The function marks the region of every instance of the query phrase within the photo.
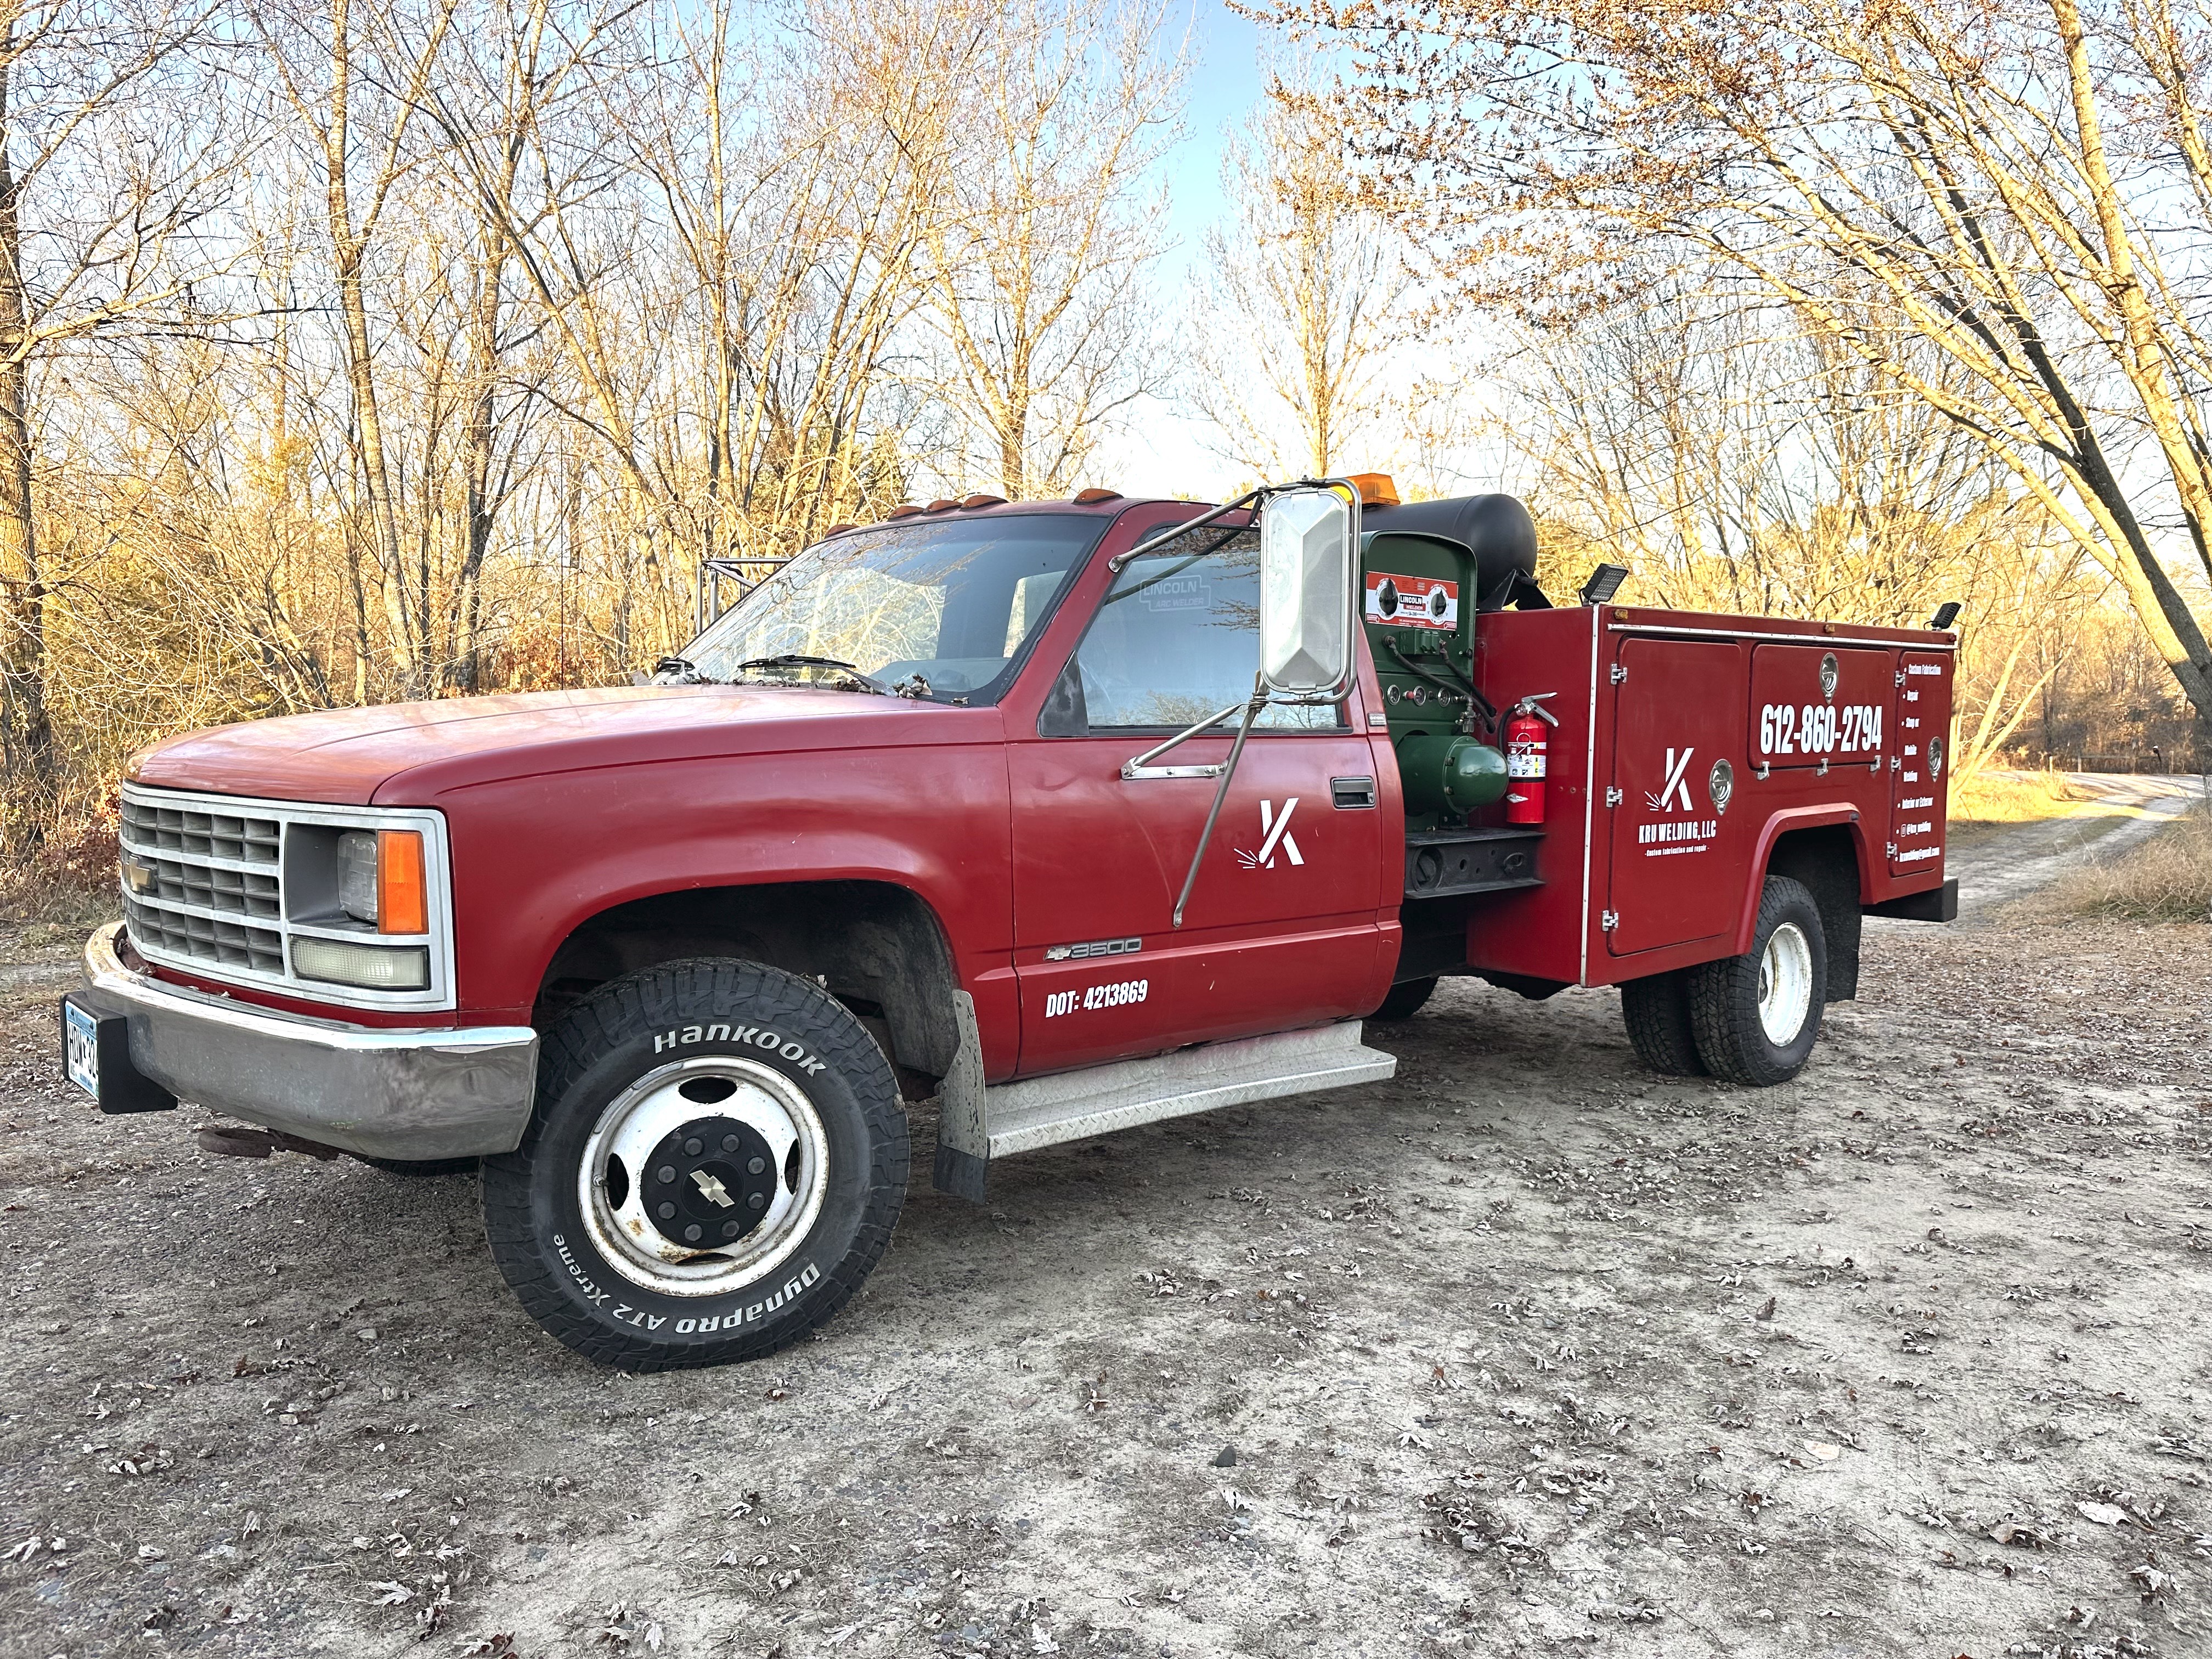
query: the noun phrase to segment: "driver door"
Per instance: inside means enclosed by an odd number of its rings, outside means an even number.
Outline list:
[[[1219,783],[1215,775],[1123,776],[1123,764],[1206,715],[1250,696],[1258,660],[1257,536],[1213,529],[1177,541],[1118,572],[1048,700],[1036,736],[1012,743],[1016,964],[1022,1012],[1021,1073],[1031,1074],[1158,1052],[1191,1043],[1292,1029],[1369,1012],[1387,984],[1382,836],[1374,751],[1341,706],[1267,708],[1254,726],[1178,929],[1172,915]],[[1154,767],[1183,772],[1226,763],[1237,721],[1162,755]]]

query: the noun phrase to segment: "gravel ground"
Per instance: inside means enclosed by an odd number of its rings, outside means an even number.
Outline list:
[[[2212,956],[2205,927],[2040,923],[1984,908],[1951,928],[1870,923],[1860,1001],[1837,1006],[1808,1073],[1771,1091],[1650,1079],[1635,1067],[1608,993],[1530,1004],[1474,983],[1449,984],[1418,1018],[1370,1034],[1403,1058],[1392,1084],[1187,1121],[1009,1162],[983,1208],[918,1191],[874,1279],[816,1340],[752,1366],[640,1378],[591,1370],[524,1319],[486,1257],[471,1180],[394,1177],[357,1163],[208,1158],[193,1148],[200,1111],[102,1121],[54,1082],[52,995],[76,932],[33,929],[0,953],[0,1654],[1018,1654],[2202,1655],[2212,1652],[2207,1126],[2212,1125]]]

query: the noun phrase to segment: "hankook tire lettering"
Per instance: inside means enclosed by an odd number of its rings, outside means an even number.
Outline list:
[[[654,1053],[703,1042],[726,1042],[737,1046],[752,1045],[794,1063],[806,1076],[812,1076],[826,1069],[826,1062],[811,1055],[805,1047],[778,1032],[757,1026],[719,1024],[693,1025],[654,1036]]]

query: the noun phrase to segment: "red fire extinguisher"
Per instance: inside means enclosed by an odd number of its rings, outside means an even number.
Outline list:
[[[1509,783],[1505,798],[1507,823],[1517,824],[1536,824],[1544,822],[1548,726],[1556,728],[1559,720],[1541,705],[1556,693],[1544,693],[1524,697],[1512,706],[1503,732],[1507,757]]]

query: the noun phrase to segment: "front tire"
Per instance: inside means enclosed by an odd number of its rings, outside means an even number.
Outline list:
[[[903,1201],[910,1161],[907,1129],[890,1063],[857,1018],[812,981],[757,963],[702,958],[648,969],[605,986],[564,1016],[544,1037],[536,1112],[517,1152],[483,1159],[483,1207],[493,1256],[526,1310],[552,1334],[590,1359],[634,1371],[701,1366],[764,1356],[787,1346],[836,1314],[883,1255]]]
[[[1817,905],[1808,888],[1792,878],[1769,876],[1765,882],[1751,949],[1747,953],[1687,969],[1691,1014],[1698,1052],[1712,1074],[1731,1082],[1762,1087],[1788,1080],[1802,1071],[1818,1038],[1827,980],[1826,946]]]

